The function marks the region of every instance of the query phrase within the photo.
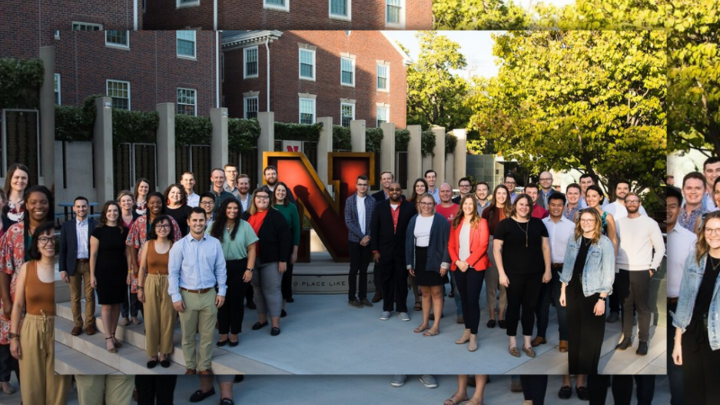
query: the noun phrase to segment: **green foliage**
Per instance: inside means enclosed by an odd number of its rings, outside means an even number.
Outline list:
[[[44,80],[44,64],[40,59],[20,60],[9,58],[0,58],[0,109],[7,108],[39,108],[39,92]]]
[[[395,150],[401,152],[407,152],[410,139],[410,134],[409,130],[405,129],[396,129],[395,134]]]
[[[351,133],[350,128],[338,125],[333,125],[333,150],[352,150],[351,139]]]
[[[381,146],[381,142],[384,136],[382,128],[366,128],[366,151],[375,153],[380,152]]]
[[[453,134],[449,133],[446,133],[445,144],[445,154],[454,153],[454,151],[458,141],[457,137]]]
[[[96,118],[96,109],[95,100],[100,97],[104,96],[100,94],[94,94],[96,95],[91,95],[86,98],[83,102],[82,108],[83,112],[86,116],[91,124],[93,126]]]
[[[209,117],[192,116],[179,114],[175,118],[175,138],[176,146],[199,145],[211,145],[212,137],[212,125]]]
[[[138,111],[130,111],[118,109],[112,109],[113,131],[113,143],[116,145],[122,143],[155,143],[157,136],[157,130],[159,123],[159,114],[154,111],[150,112]]]
[[[576,0],[575,5],[568,5],[561,8],[541,2],[534,6],[535,18],[532,28],[558,28],[566,30],[585,30],[589,29],[624,30],[662,28],[667,17],[673,14],[674,8],[671,8],[669,0]],[[697,0],[681,0],[695,3]],[[675,3],[679,0],[671,0]]]
[[[528,12],[523,8],[510,1],[498,0],[433,0],[433,12],[435,24],[434,29],[441,30],[512,30],[525,29],[529,27],[532,19]]]
[[[281,140],[311,141],[316,142],[319,140],[320,132],[320,124],[309,124],[283,123],[275,122],[274,127],[274,131],[275,139]]]
[[[59,106],[55,105],[55,140],[62,141],[92,141],[93,131],[93,123],[81,108],[73,106]]]
[[[435,135],[431,129],[428,129],[421,132],[421,146],[422,156],[424,157],[430,154],[433,156],[435,155],[434,150],[436,144]]]
[[[228,118],[228,147],[231,152],[246,153],[252,151],[252,148],[257,145],[257,140],[260,135],[260,129],[259,122],[255,120]]]

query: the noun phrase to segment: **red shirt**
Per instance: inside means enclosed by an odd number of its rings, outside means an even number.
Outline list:
[[[443,207],[440,204],[436,205],[436,212],[440,214],[446,218],[451,225],[453,220],[457,214],[459,209],[459,205],[457,204],[452,204],[452,206],[448,207]]]
[[[535,204],[531,216],[535,218],[542,219],[549,216],[549,212],[545,209],[543,208],[539,205]]]
[[[399,219],[399,209],[401,204],[398,204],[394,209],[392,203],[390,206],[391,210],[391,214],[393,222],[394,228],[394,233],[396,233],[398,221]]]

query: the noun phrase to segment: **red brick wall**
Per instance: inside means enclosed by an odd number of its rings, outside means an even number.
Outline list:
[[[228,30],[241,28],[250,30],[267,29],[303,29],[326,30],[361,29],[385,29],[385,0],[352,0],[351,13],[352,21],[347,21],[329,18],[329,0],[290,0],[290,12],[263,8],[263,0],[218,0],[218,28]],[[180,29],[188,27],[207,29],[213,29],[213,0],[200,0],[199,6],[176,8],[176,0],[148,0],[145,29]],[[406,0],[406,29],[423,29],[427,30],[432,28],[432,19],[431,0]]]
[[[406,127],[406,72],[402,56],[379,31],[354,31],[348,36],[345,31],[285,31],[279,40],[270,44],[271,60],[271,110],[275,112],[275,120],[281,122],[299,122],[299,93],[308,93],[316,95],[316,117],[332,116],[334,124],[340,124],[340,98],[355,99],[355,119],[365,119],[368,127],[376,127],[376,103],[390,103],[390,122],[394,122],[398,128]],[[266,111],[266,56],[264,43],[259,48],[259,78],[242,80],[243,50],[234,50],[225,53],[225,74],[224,91],[230,117],[241,117],[243,113],[243,92],[259,91],[260,111]],[[316,55],[316,81],[299,80],[298,43],[317,46]],[[340,55],[342,51],[356,56],[355,75],[355,87],[341,86],[340,81]],[[376,66],[379,59],[390,63],[390,92],[376,91]]]
[[[137,31],[130,34],[130,50],[122,50],[105,46],[104,32],[63,32],[60,40],[56,41],[56,73],[61,73],[62,105],[81,105],[86,97],[93,94],[106,94],[106,79],[129,81],[131,93],[131,110],[155,111],[157,103],[170,102],[175,103],[177,98],[177,87],[196,88],[197,115],[209,116],[209,109],[215,107],[215,33],[211,31],[196,32],[196,61],[176,57],[176,35],[174,31]]]

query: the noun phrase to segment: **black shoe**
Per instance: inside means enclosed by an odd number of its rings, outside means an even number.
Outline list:
[[[494,319],[492,319],[487,322],[487,327],[490,328],[494,328],[496,325],[496,320]]]
[[[234,342],[232,341],[228,341],[228,345],[231,347],[235,347],[238,346],[239,342],[239,340]]]
[[[287,298],[286,301],[288,303],[293,303],[294,301],[295,300],[291,297],[289,298]]]
[[[152,359],[147,362],[147,368],[150,369],[154,368],[158,363],[158,360],[156,359]]]
[[[614,311],[610,313],[606,320],[607,323],[614,323],[618,321],[619,320],[619,316],[618,312],[614,312]]]
[[[234,403],[232,399],[226,398],[222,398],[220,402],[220,405],[234,405]]]
[[[283,308],[281,311],[281,316],[279,317],[283,318],[287,316],[287,314],[285,310]]]
[[[640,356],[644,356],[647,355],[648,351],[648,342],[644,341],[640,341],[639,344],[636,354]]]
[[[257,308],[256,304],[254,302],[250,301],[247,303],[247,307],[250,309],[254,309],[253,310]]]
[[[257,322],[253,325],[251,329],[254,330],[258,330],[268,325],[268,323],[267,321],[263,323]]]
[[[271,330],[271,336],[275,336],[279,335],[281,331],[280,328],[276,327],[273,327]]]
[[[348,300],[348,305],[349,305],[356,308],[363,308],[363,304],[358,300],[355,298]]]
[[[234,383],[239,383],[243,381],[244,379],[244,375],[235,375],[234,379]]]
[[[502,329],[506,329],[506,321],[504,320],[499,320],[498,323],[500,328]]]
[[[561,399],[570,399],[572,395],[572,388],[569,386],[562,386],[558,393],[558,397]]]
[[[629,347],[632,346],[632,339],[628,337],[624,337],[624,339],[616,346],[616,350],[625,350]]]
[[[576,387],[576,391],[578,398],[579,399],[583,401],[589,401],[589,394],[587,388],[583,386],[578,387],[577,385]]]
[[[193,393],[190,397],[189,401],[194,403],[199,402],[215,394],[215,391],[213,386],[210,391],[204,392],[202,390],[198,390]]]
[[[217,347],[223,347],[228,344],[228,340],[227,339],[223,341],[218,340],[217,345],[216,343]]]
[[[169,368],[171,364],[169,360],[167,358],[164,360],[160,361],[160,364],[162,368]]]

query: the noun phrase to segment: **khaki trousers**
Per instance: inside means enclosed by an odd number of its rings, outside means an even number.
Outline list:
[[[75,326],[83,327],[83,321],[81,313],[81,295],[84,288],[86,302],[85,311],[85,327],[95,325],[95,293],[91,285],[89,263],[77,263],[75,271],[73,275],[69,277],[70,281],[69,283],[71,302],[71,309]]]
[[[203,294],[191,293],[181,289],[180,291],[185,306],[185,310],[179,314],[181,323],[182,335],[182,343],[183,353],[185,358],[186,368],[200,371],[211,369],[212,345],[215,324],[217,319],[217,308],[215,305],[216,291],[213,289]],[[195,335],[198,330],[200,337],[197,358],[195,354],[196,344]]]
[[[79,405],[131,405],[132,395],[134,387],[134,377],[130,375],[75,375],[76,381]]]
[[[172,300],[168,292],[168,280],[166,275],[149,274],[145,282],[144,287],[145,298],[144,309],[146,340],[146,352],[149,357],[154,357],[159,353],[168,354],[172,353],[174,348],[173,339],[174,322],[176,317],[176,312],[172,304]]]
[[[27,314],[24,319],[22,325],[20,342],[22,355],[19,361],[20,373],[21,389],[22,403],[30,405],[66,405],[69,392],[71,376],[54,375],[54,316],[42,316]]]

